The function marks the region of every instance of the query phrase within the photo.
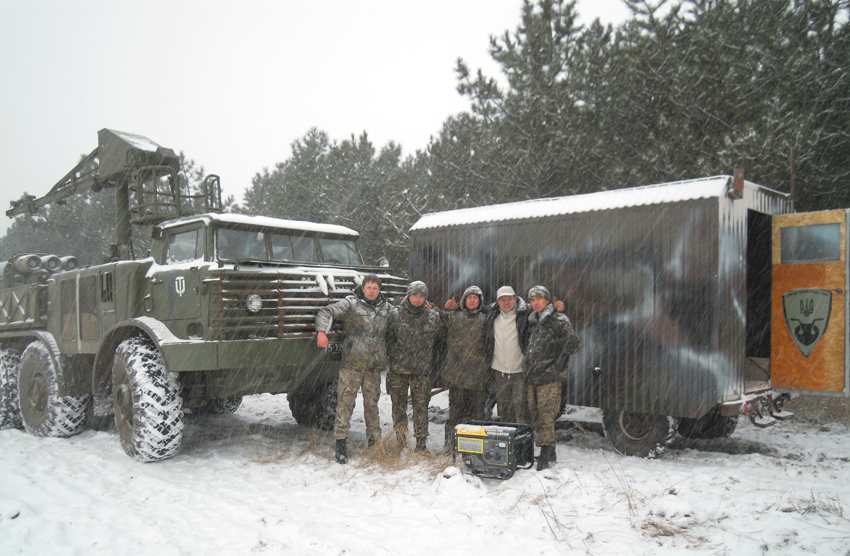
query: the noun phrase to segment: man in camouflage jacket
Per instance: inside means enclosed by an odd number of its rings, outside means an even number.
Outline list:
[[[487,317],[482,313],[483,293],[477,286],[471,286],[464,291],[460,304],[460,309],[442,313],[447,330],[447,351],[443,377],[449,388],[449,414],[445,427],[445,447],[450,448],[452,435],[456,425],[469,420],[482,419],[489,375],[489,361],[485,351],[485,332]],[[445,306],[450,307],[455,304],[450,301]]]
[[[560,407],[562,383],[567,377],[569,356],[577,352],[580,346],[580,342],[567,316],[558,312],[550,302],[551,298],[548,290],[542,286],[534,286],[529,292],[529,300],[534,311],[528,318],[531,330],[523,364],[527,385],[527,399],[533,427],[537,435],[537,444],[541,448],[537,470],[547,469],[550,463],[555,460],[555,420]]]
[[[397,444],[397,451],[401,451],[406,444],[408,425],[407,410],[409,389],[412,400],[413,410],[414,436],[416,440],[416,451],[426,452],[426,440],[428,436],[428,407],[431,387],[429,377],[434,349],[437,341],[445,338],[446,332],[445,325],[436,310],[428,307],[426,300],[428,291],[426,285],[420,281],[414,281],[408,286],[407,295],[397,308],[391,309],[387,329],[387,349],[390,368],[386,380],[387,393],[391,396],[393,423]]]
[[[367,438],[369,446],[373,446],[380,440],[381,434],[378,407],[381,373],[387,366],[386,333],[390,306],[380,293],[381,281],[376,275],[366,275],[361,286],[355,289],[355,295],[348,296],[342,300],[320,309],[314,321],[318,336],[317,344],[321,349],[328,346],[327,334],[335,320],[345,322],[345,335],[343,346],[342,366],[339,373],[337,410],[334,431],[336,442],[335,460],[340,463],[347,463],[347,451],[346,440],[357,393],[362,388]]]

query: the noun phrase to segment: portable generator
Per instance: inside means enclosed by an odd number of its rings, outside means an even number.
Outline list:
[[[510,479],[519,466],[532,467],[534,460],[533,433],[529,425],[514,423],[504,423],[488,421],[470,421],[469,423],[457,424],[453,433],[453,459],[460,456],[473,474],[483,477],[502,479]]]

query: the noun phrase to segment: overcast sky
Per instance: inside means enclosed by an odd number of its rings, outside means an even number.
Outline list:
[[[40,197],[97,146],[97,131],[104,127],[143,135],[163,146],[182,151],[210,172],[220,174],[225,194],[234,194],[239,203],[254,174],[289,157],[291,143],[315,125],[337,142],[366,131],[376,148],[395,140],[407,155],[425,147],[447,117],[467,109],[469,104],[457,94],[454,68],[457,57],[495,77],[498,71],[487,53],[490,36],[516,30],[523,0],[401,0],[255,1],[235,2],[172,0],[0,0],[0,235],[12,224],[5,212],[24,190]],[[579,0],[578,8],[584,24],[596,18],[619,25],[630,13],[620,0]]]

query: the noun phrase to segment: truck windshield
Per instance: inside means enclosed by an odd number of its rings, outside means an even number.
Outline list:
[[[348,265],[362,265],[363,263],[354,241],[350,240],[323,238],[319,238],[319,242],[322,253],[322,257],[325,263]]]
[[[251,230],[227,228],[220,228],[216,230],[218,258],[226,260],[246,259],[306,263],[322,263],[349,265],[363,265],[354,240],[330,238],[318,238],[318,247],[316,238],[288,233],[282,233],[266,230]],[[319,248],[323,257],[319,257]]]
[[[228,260],[235,259],[250,259],[269,260],[266,244],[266,234],[262,231],[245,230],[222,228],[217,229],[217,252],[219,258]]]
[[[278,234],[273,233],[270,237],[271,241],[272,257],[274,260],[313,263],[319,262],[314,240],[308,237]]]

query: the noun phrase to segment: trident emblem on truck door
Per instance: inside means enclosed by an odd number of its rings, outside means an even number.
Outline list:
[[[175,279],[175,290],[178,296],[182,297],[186,290],[185,276],[177,276]]]
[[[832,292],[826,290],[813,288],[791,290],[782,296],[785,319],[790,334],[796,345],[807,359],[827,330],[831,313],[832,297]]]

